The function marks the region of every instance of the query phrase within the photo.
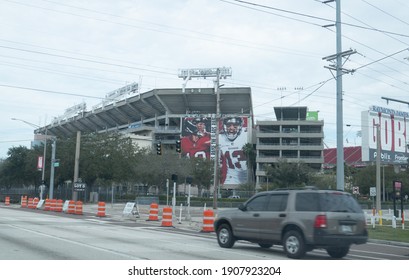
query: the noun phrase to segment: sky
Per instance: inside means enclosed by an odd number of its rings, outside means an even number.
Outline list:
[[[317,0],[251,0],[247,1],[227,0],[73,0],[0,0],[0,106],[0,158],[5,158],[10,147],[30,146],[35,127],[49,124],[53,118],[63,115],[66,109],[85,102],[88,109],[101,102],[107,93],[136,81],[141,93],[157,88],[182,88],[183,79],[178,78],[178,69],[198,68],[232,67],[232,76],[221,82],[227,87],[251,87],[255,120],[275,120],[274,106],[307,106],[309,111],[319,111],[319,119],[324,121],[325,147],[336,147],[336,75],[327,68],[333,62],[322,59],[336,53],[335,2],[323,3]],[[353,50],[357,52],[346,59],[343,68],[354,71],[343,76],[343,132],[344,146],[360,145],[361,113],[373,105],[409,112],[408,105],[398,102],[387,102],[383,97],[409,102],[409,33],[407,15],[409,11],[409,2],[402,0],[341,0],[341,38],[343,51]],[[191,79],[186,87],[214,87],[211,79]]]

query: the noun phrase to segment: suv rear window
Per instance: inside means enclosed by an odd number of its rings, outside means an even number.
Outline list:
[[[343,212],[358,213],[362,212],[362,211],[359,205],[353,197],[349,195],[336,192],[330,192],[326,193],[296,193],[296,211],[311,211],[315,212],[319,211],[326,212]]]

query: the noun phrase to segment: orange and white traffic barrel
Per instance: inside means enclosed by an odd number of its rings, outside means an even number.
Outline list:
[[[76,204],[74,200],[70,200],[68,204],[67,214],[68,213],[69,214],[75,214],[75,212]]]
[[[21,206],[22,208],[26,208],[27,206],[27,196],[21,196]]]
[[[50,211],[56,211],[56,207],[57,199],[50,199]]]
[[[213,210],[209,209],[208,210],[204,210],[203,215],[203,224],[202,231],[205,232],[214,232],[214,214]]]
[[[34,199],[30,197],[29,199],[28,197],[28,207],[29,209],[33,209],[34,207],[33,200]]]
[[[162,222],[161,226],[164,227],[171,227],[173,226],[172,221],[172,208],[170,207],[164,207],[163,209],[162,218]]]
[[[51,203],[50,199],[46,198],[48,199],[45,199],[45,205],[43,210],[46,211],[50,211],[51,209]]]
[[[62,212],[63,210],[63,200],[59,199],[56,200],[55,210],[53,211],[58,212]]]
[[[83,205],[82,201],[77,201],[75,204],[75,214],[78,215],[82,215],[83,213]]]
[[[10,197],[5,197],[5,205],[8,206],[10,205]]]
[[[105,217],[106,215],[105,211],[106,209],[105,202],[98,202],[97,217]]]
[[[39,202],[39,198],[35,197],[33,200],[33,209],[37,209],[37,206]]]
[[[152,204],[151,202],[149,216],[148,221],[157,221],[159,220],[158,215],[159,211],[158,204],[154,202]]]

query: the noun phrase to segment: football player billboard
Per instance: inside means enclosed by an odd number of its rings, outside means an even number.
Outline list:
[[[181,141],[181,145],[182,155],[190,158],[197,157],[205,158],[210,160],[210,154],[211,136],[209,130],[211,123],[211,118],[199,117],[188,117],[183,119],[182,128]]]
[[[240,116],[234,116],[230,117],[224,117],[219,120],[219,151],[220,173],[220,185],[236,185],[247,183],[247,161],[246,156],[243,151],[243,146],[248,143],[248,118]],[[215,118],[201,117],[187,117],[183,119],[182,126],[181,145],[182,155],[190,158],[195,157],[199,157],[209,159],[214,159],[215,153],[215,129],[217,125]]]
[[[239,185],[247,182],[247,162],[245,153],[243,151],[243,146],[248,143],[248,117],[235,116],[233,117],[225,117],[220,120],[219,127],[220,132],[219,137],[220,156],[221,164],[221,174],[220,183],[223,185]]]

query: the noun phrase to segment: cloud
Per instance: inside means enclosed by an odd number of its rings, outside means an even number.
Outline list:
[[[109,92],[131,82],[141,82],[142,91],[158,88],[181,87],[182,82],[177,76],[178,68],[227,66],[233,68],[233,77],[225,82],[226,86],[251,86],[253,94],[254,113],[257,119],[274,119],[273,106],[307,105],[310,110],[320,111],[319,115],[325,122],[325,142],[331,146],[335,145],[336,88],[332,73],[323,67],[331,63],[321,59],[336,52],[336,28],[321,26],[335,20],[334,4],[325,5],[317,1],[252,1],[255,5],[247,5],[233,0],[219,1],[208,0],[186,1],[129,1],[81,1],[59,2],[35,0],[31,1],[0,1],[0,15],[3,23],[0,32],[0,92],[2,126],[0,130],[0,157],[4,157],[9,147],[21,144],[30,145],[20,140],[33,138],[33,128],[21,122],[11,121],[12,116],[41,125],[64,112],[66,108],[85,101],[90,108]],[[346,61],[344,68],[361,68],[355,74],[343,76],[344,123],[360,124],[360,112],[374,104],[387,106],[381,97],[386,96],[406,100],[407,96],[408,60],[409,52],[404,52],[377,63],[373,63],[407,47],[408,38],[406,17],[409,5],[400,0],[394,0],[392,4],[379,0],[369,2],[364,0],[342,2],[342,32],[343,50],[354,49],[358,52]],[[211,87],[212,81],[193,80],[187,85]],[[399,110],[408,111],[405,106],[396,103],[387,105]],[[47,90],[52,92],[35,91],[31,89]],[[80,96],[58,93],[72,93]]]

